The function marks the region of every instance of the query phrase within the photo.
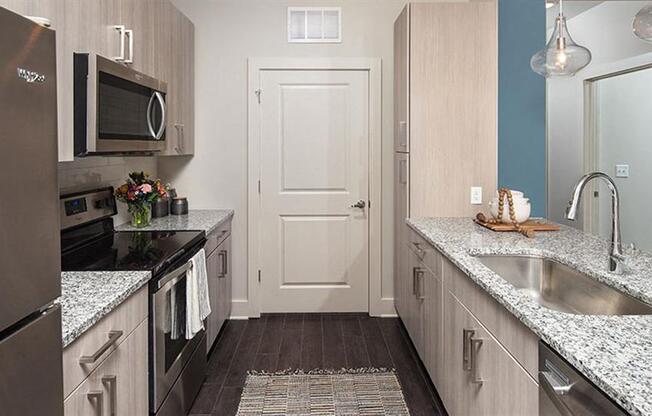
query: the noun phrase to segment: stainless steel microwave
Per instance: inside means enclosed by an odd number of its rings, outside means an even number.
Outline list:
[[[86,54],[74,53],[74,156],[83,156],[107,154],[140,155],[150,155],[165,150],[166,108],[166,100],[167,84],[116,62],[95,54]]]

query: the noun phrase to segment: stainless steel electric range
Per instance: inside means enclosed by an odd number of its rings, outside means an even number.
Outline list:
[[[62,271],[151,271],[152,277],[149,283],[149,346],[150,414],[160,416],[187,414],[194,399],[200,388],[206,373],[206,339],[204,330],[190,339],[186,339],[184,326],[185,322],[186,276],[190,258],[203,247],[206,240],[204,231],[132,231],[118,232],[114,230],[113,216],[117,214],[116,203],[112,188],[103,188],[85,192],[62,195],[60,199],[62,262]]]

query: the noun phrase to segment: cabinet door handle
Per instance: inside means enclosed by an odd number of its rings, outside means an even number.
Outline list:
[[[218,254],[221,260],[221,269],[218,277],[223,278],[228,274],[228,268],[227,251],[225,250],[221,250]]]
[[[463,349],[462,347],[463,354],[462,359],[463,363],[463,371],[471,371],[472,365],[470,357],[471,341],[472,338],[475,333],[475,329],[471,329],[463,328]]]
[[[472,369],[472,382],[475,384],[483,384],[484,381],[479,373],[478,367],[478,350],[482,347],[484,339],[480,338],[475,338],[471,337],[470,354],[470,365]]]
[[[116,330],[114,331],[109,331],[108,335],[108,339],[94,354],[86,356],[82,356],[78,359],[80,364],[92,364],[96,362],[112,345],[116,343],[119,338],[123,335],[123,330]]]
[[[413,273],[412,278],[413,276],[412,283],[412,293],[415,297],[417,294],[417,286],[416,282],[417,276],[416,278],[417,269],[415,266],[413,269]]]
[[[407,122],[405,121],[399,121],[399,138],[400,146],[403,147],[407,147]]]
[[[408,181],[407,176],[407,162],[406,160],[402,160],[400,161],[399,170],[399,183],[403,185],[406,185]]]
[[[114,25],[114,29],[118,31],[120,36],[120,40],[119,55],[112,58],[116,61],[122,62],[125,58],[125,38],[126,34],[125,31],[125,26],[123,25]]]
[[[124,59],[124,63],[129,64],[133,64],[133,50],[134,46],[133,31],[132,29],[125,29],[124,32],[128,39],[129,49],[128,47],[129,53],[129,57],[128,59]]]
[[[418,300],[423,300],[425,299],[424,292],[425,292],[424,287],[424,279],[425,273],[423,269],[419,268],[418,268],[416,273],[417,279],[417,295],[416,295]]]
[[[91,390],[93,391],[88,391],[86,395],[88,400],[95,403],[99,410],[99,416],[103,416],[103,392],[99,390]]]
[[[420,243],[412,242],[414,243],[412,243],[415,248],[417,256],[421,259],[422,261],[425,256],[426,252],[426,250],[422,248]]]
[[[102,382],[108,385],[110,395],[109,398],[109,416],[116,416],[117,394],[117,376],[113,375],[102,376]]]

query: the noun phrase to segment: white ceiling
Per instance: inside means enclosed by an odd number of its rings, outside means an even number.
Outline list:
[[[604,2],[602,1],[571,0],[564,0],[563,6],[564,8],[564,14],[568,20]],[[547,9],[547,27],[550,28],[554,25],[555,20],[559,12],[558,0],[553,0],[556,4],[552,7]]]

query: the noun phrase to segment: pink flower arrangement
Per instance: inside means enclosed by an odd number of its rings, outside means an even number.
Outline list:
[[[168,195],[166,186],[158,179],[154,180],[150,179],[149,175],[142,172],[134,172],[129,175],[126,183],[122,185],[115,190],[115,196],[120,201],[128,204],[130,209],[134,206],[140,206],[146,204],[150,204],[160,199],[164,198]]]

